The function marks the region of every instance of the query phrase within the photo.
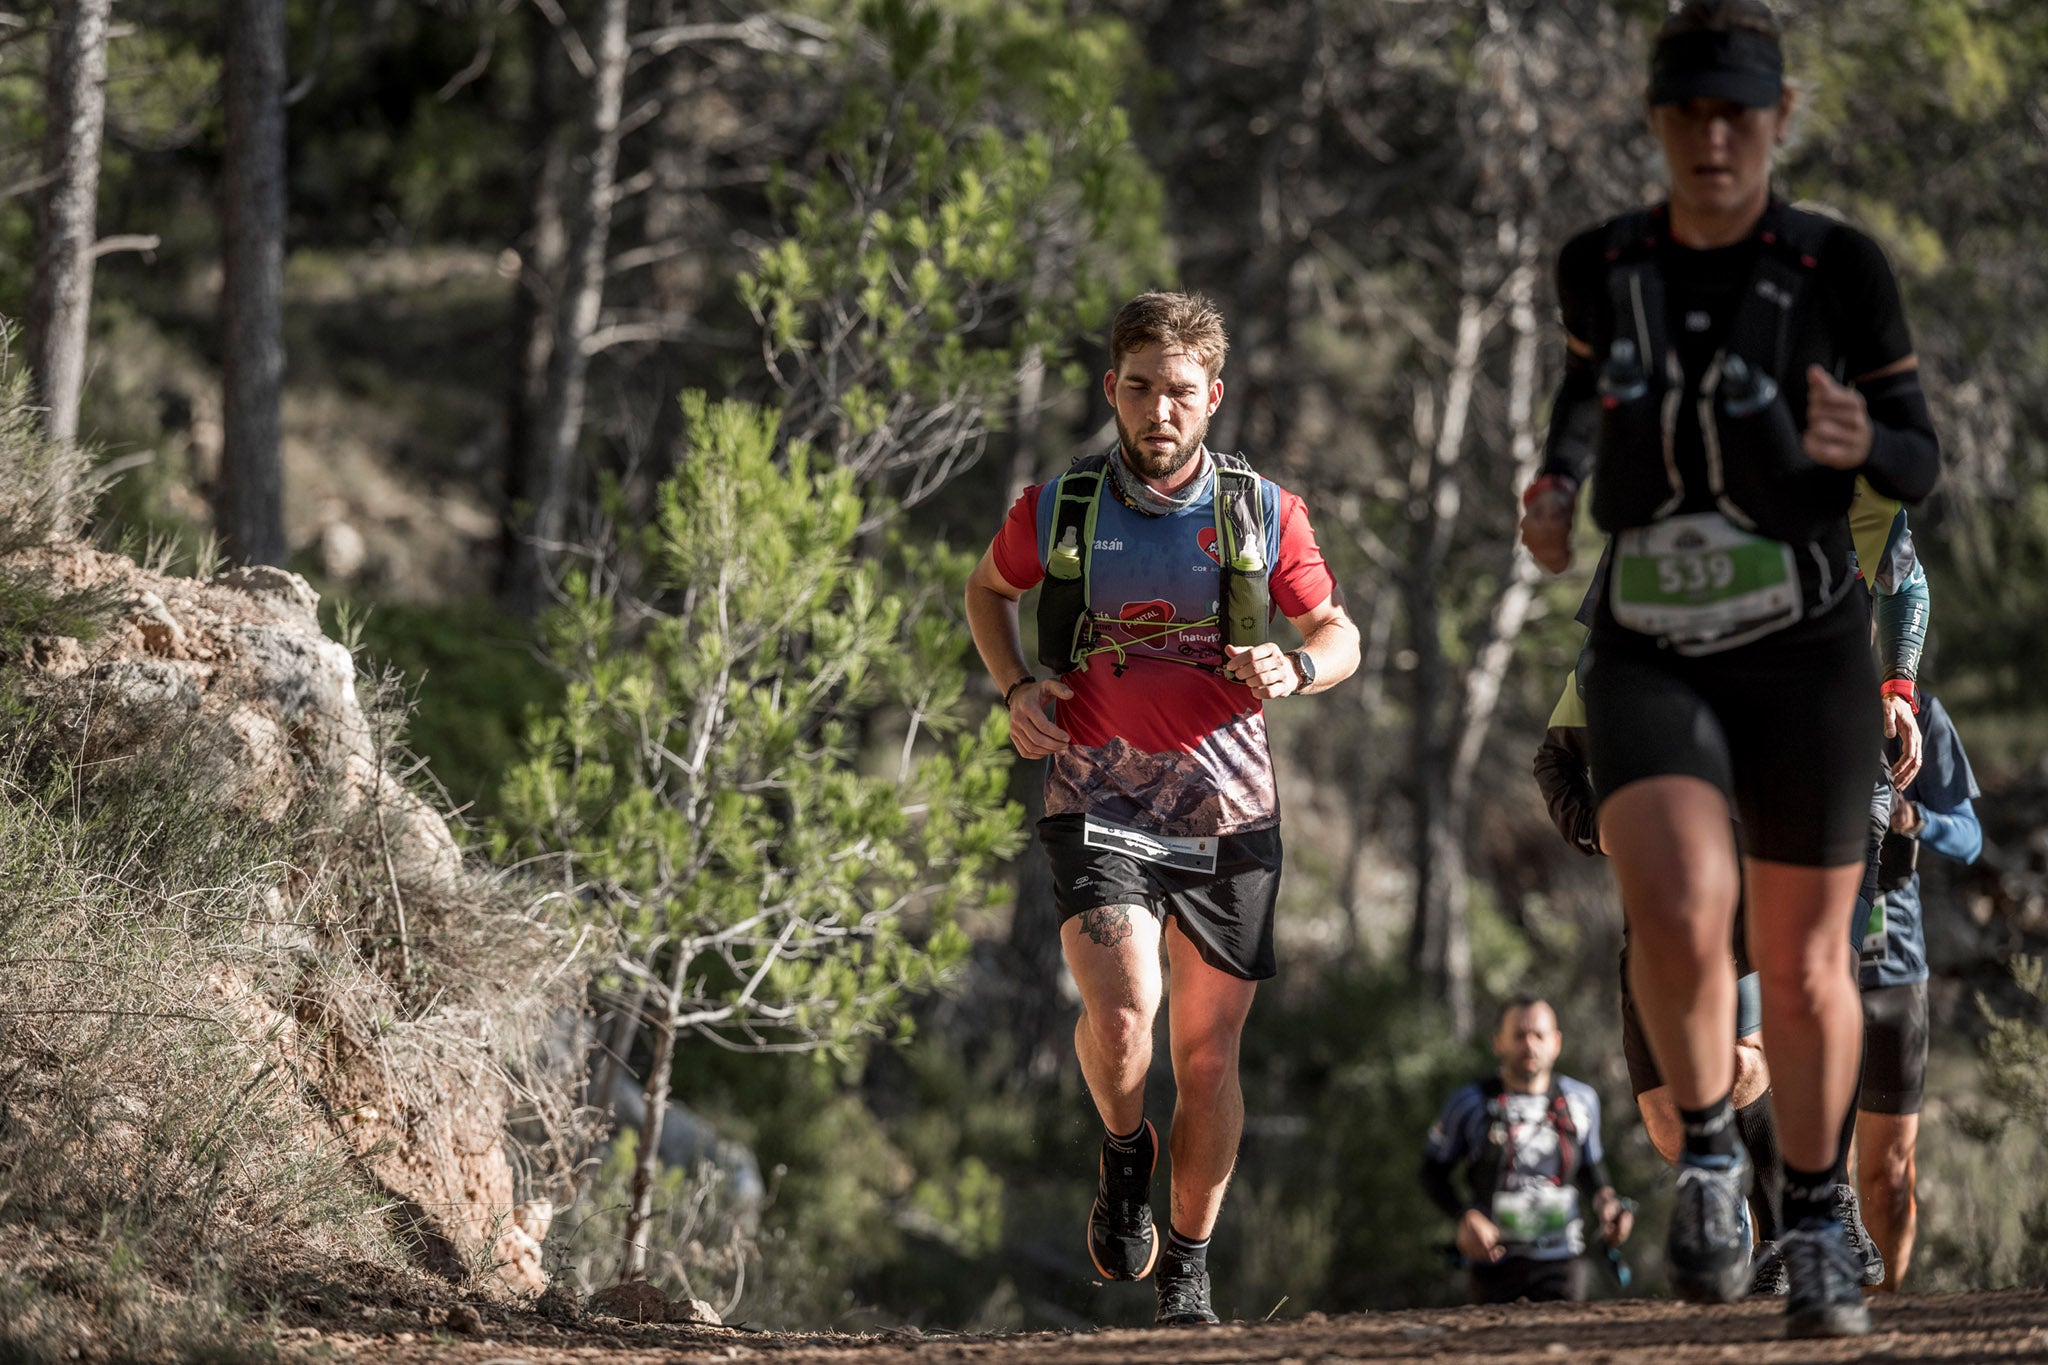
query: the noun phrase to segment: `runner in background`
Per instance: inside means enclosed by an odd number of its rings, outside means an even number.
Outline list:
[[[1923,849],[1965,864],[1975,861],[1982,848],[1982,829],[1972,803],[1980,794],[1964,748],[1948,715],[1936,697],[1920,694],[1917,726],[1924,739],[1925,762],[1893,807],[1878,864],[1877,892],[1862,930],[1861,979],[1866,1055],[1856,1125],[1857,1175],[1869,1228],[1887,1266],[1882,1288],[1896,1293],[1909,1269],[1917,1232],[1916,1151],[1929,1041],[1925,925],[1917,858]]]
[[[1521,995],[1502,1007],[1493,1041],[1498,1071],[1453,1093],[1429,1134],[1421,1178],[1431,1198],[1456,1224],[1456,1244],[1469,1269],[1471,1298],[1476,1303],[1584,1300],[1588,1282],[1585,1225],[1589,1214],[1606,1243],[1619,1246],[1630,1235],[1634,1218],[1615,1193],[1604,1162],[1598,1096],[1590,1086],[1554,1071],[1563,1041],[1553,1008],[1543,999]],[[1467,1190],[1461,1197],[1455,1176],[1462,1170]]]

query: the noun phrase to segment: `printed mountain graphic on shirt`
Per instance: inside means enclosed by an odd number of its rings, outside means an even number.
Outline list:
[[[1191,751],[1145,752],[1118,736],[1096,747],[1076,745],[1052,757],[1047,765],[1046,815],[1088,814],[1153,833],[1177,837],[1205,837],[1264,829],[1278,823],[1278,807],[1263,715],[1256,710],[1236,715],[1228,724],[1203,737]]]

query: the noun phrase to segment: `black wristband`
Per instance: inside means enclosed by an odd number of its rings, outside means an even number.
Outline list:
[[[1003,695],[1003,701],[1007,710],[1010,705],[1014,694],[1025,685],[1038,681],[1035,676],[1027,673],[1024,677],[1011,685]]]

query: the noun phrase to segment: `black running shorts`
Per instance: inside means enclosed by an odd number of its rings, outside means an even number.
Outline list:
[[[1589,1287],[1588,1262],[1584,1255],[1552,1260],[1535,1260],[1523,1257],[1509,1256],[1490,1264],[1472,1264],[1469,1268],[1472,1298],[1474,1304],[1500,1304],[1525,1299],[1531,1302],[1583,1301],[1587,1296]]]
[[[1688,658],[1619,625],[1603,610],[1581,660],[1590,766],[1602,801],[1635,781],[1668,774],[1698,777],[1722,790],[1741,826],[1748,856],[1808,868],[1861,865],[1865,859],[1870,795],[1880,761],[1881,716],[1873,652],[1869,644],[1869,597],[1859,584],[1827,615],[1723,653]]]
[[[1917,1114],[1921,1110],[1929,1042],[1927,984],[1924,980],[1912,983],[1864,990],[1861,995],[1865,1034],[1864,1063],[1858,1109],[1864,1112],[1891,1115]]]
[[[1281,835],[1277,827],[1217,838],[1214,871],[1191,870],[1166,865],[1120,849],[1089,845],[1081,815],[1058,815],[1041,820],[1038,829],[1053,870],[1055,902],[1061,923],[1088,910],[1112,904],[1147,907],[1163,922],[1172,915],[1209,965],[1232,976],[1257,981],[1275,976],[1274,923],[1282,859]]]

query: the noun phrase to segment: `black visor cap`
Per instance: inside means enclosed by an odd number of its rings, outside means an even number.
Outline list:
[[[1745,31],[1723,32],[1696,31],[1677,34],[1658,42],[1653,53],[1649,101],[1656,106],[1691,99],[1726,99],[1752,108],[1777,105],[1784,89],[1782,52],[1777,43],[1764,35]]]

